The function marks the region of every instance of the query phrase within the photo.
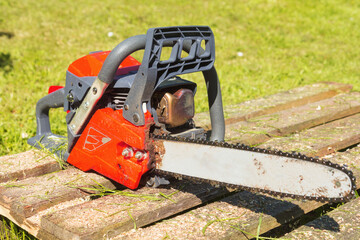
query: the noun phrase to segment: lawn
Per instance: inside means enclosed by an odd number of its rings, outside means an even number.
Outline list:
[[[149,27],[180,25],[209,25],[215,34],[216,48],[216,66],[222,87],[224,104],[228,105],[308,84],[320,81],[333,81],[353,84],[355,90],[360,90],[360,50],[358,46],[360,39],[360,1],[286,1],[266,0],[250,1],[239,0],[219,1],[173,1],[142,1],[138,0],[128,1],[65,1],[49,0],[45,1],[25,0],[19,1],[1,0],[0,7],[0,155],[10,154],[30,149],[26,142],[27,138],[35,135],[35,105],[38,99],[47,93],[48,85],[64,85],[66,69],[71,62],[91,51],[111,49],[123,40],[131,36],[145,33]],[[198,83],[198,91],[196,99],[196,112],[206,111],[207,107],[205,87],[201,74],[193,74],[185,77]],[[65,134],[65,114],[60,110],[54,110],[51,117],[53,132]],[[141,61],[141,52],[134,55]]]

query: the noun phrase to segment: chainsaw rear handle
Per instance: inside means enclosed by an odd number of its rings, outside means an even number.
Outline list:
[[[63,107],[64,105],[64,97],[65,95],[64,88],[62,88],[49,94],[45,96],[38,101],[36,105],[36,112],[37,130],[36,135],[43,135],[48,133],[52,133],[51,131],[49,119],[49,110],[52,108],[56,108]]]
[[[65,94],[64,87],[60,89],[55,91],[45,96],[38,101],[36,105],[36,121],[37,125],[36,134],[34,137],[28,139],[28,144],[40,149],[44,147],[56,154],[62,159],[65,153],[65,152],[60,146],[65,144],[66,140],[67,139],[63,136],[52,134],[49,119],[49,110],[52,108],[59,108],[64,106],[64,98]]]
[[[221,91],[217,73],[215,67],[213,66],[208,70],[202,71],[206,83],[210,113],[211,124],[212,128],[210,140],[215,141],[223,141],[225,133],[225,124],[223,110]],[[134,52],[145,48],[147,43],[147,35],[138,35],[129,38],[117,45],[111,52],[106,59],[98,75],[99,80],[106,84],[111,84],[118,68],[122,61],[129,55]],[[130,91],[128,98],[125,103],[124,117],[135,125],[141,125],[142,123],[133,119],[133,113],[128,111],[126,116],[126,108],[130,105],[142,110],[141,104],[142,106],[141,98],[147,86],[141,83],[136,86],[136,78]],[[182,41],[182,49],[190,54],[193,50],[191,42],[187,41]],[[168,47],[169,46],[173,46],[173,42],[168,42],[164,41],[162,46]],[[199,55],[204,54],[205,50],[201,48]],[[142,85],[143,89],[136,89],[138,85]],[[141,69],[140,68],[138,74],[140,74]],[[137,100],[137,103],[132,101]],[[128,106],[125,105],[129,102]]]
[[[65,93],[63,88],[60,89],[49,94],[45,96],[38,101],[36,105],[36,114],[37,128],[36,135],[44,135],[49,133],[53,133],[51,131],[49,119],[49,110],[52,108],[56,108],[63,107],[64,105],[64,97]]]

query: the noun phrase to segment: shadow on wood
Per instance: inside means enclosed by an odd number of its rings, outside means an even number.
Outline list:
[[[239,228],[244,230],[243,232],[231,230],[226,234],[229,239],[240,237],[239,238],[248,238],[244,232],[254,232],[255,232],[259,224],[259,214],[262,214],[271,216],[262,219],[262,228],[267,225],[274,225],[271,227],[282,226],[291,223],[308,213],[307,210],[302,208],[301,203],[305,202],[304,200],[298,201],[292,201],[292,202],[272,197],[244,191],[221,200],[219,200],[225,203],[230,204],[239,208],[245,208],[257,214],[249,218],[245,227],[241,227],[241,223],[239,221]],[[327,230],[336,232],[340,231],[340,227],[336,220],[329,216],[327,216],[325,225],[312,225],[313,228],[320,230]],[[275,219],[277,224],[271,221],[271,217]]]

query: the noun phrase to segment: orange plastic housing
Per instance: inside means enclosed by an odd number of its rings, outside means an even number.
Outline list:
[[[99,73],[107,56],[109,55],[110,51],[102,51],[91,53],[87,55],[76,60],[69,66],[68,71],[79,77],[92,76],[98,76]],[[141,63],[131,56],[127,56],[120,65],[117,71],[116,75],[126,74],[130,71],[134,71],[138,69]]]
[[[122,110],[115,110],[108,108],[104,108],[96,111],[87,125],[71,152],[66,161],[84,171],[93,170],[129,188],[134,189],[138,187],[142,175],[148,171],[149,153],[146,149],[148,138],[149,128],[153,123],[153,119],[148,111],[145,114],[145,126],[136,126],[124,119],[122,115]],[[123,156],[123,153],[125,148],[131,149],[133,154]],[[142,160],[134,157],[139,150],[143,156]]]
[[[76,60],[68,67],[68,71],[72,73],[78,77],[83,77],[96,76],[98,75],[107,56],[109,55],[110,51],[100,51],[98,52],[91,53]],[[129,54],[123,61],[120,65],[116,73],[117,76],[127,74],[131,71],[137,71],[141,63],[131,56]],[[63,86],[50,86],[48,91],[48,95],[49,94],[59,89],[63,88]]]

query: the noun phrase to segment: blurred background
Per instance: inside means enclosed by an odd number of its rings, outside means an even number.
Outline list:
[[[229,105],[290,89],[299,86],[321,81],[332,81],[352,84],[355,90],[360,90],[360,52],[359,48],[360,36],[360,2],[334,0],[322,1],[302,0],[304,1],[266,0],[247,1],[243,0],[214,1],[186,0],[181,1],[109,0],[96,1],[92,0],[64,1],[48,0],[24,0],[20,1],[0,0],[0,155],[10,154],[24,151],[30,148],[26,143],[27,138],[33,136],[36,130],[35,115],[35,106],[37,101],[46,94],[50,85],[64,85],[66,70],[72,62],[92,51],[101,50],[110,50],[123,40],[134,35],[145,34],[148,28],[155,27],[181,25],[209,25],[215,34],[216,54],[215,64],[221,84],[224,104]],[[205,85],[201,74],[192,74],[184,77],[198,83],[198,91],[196,97],[196,112],[207,111],[207,101]],[[53,132],[66,135],[65,113],[60,109],[50,111]],[[143,53],[139,52],[133,55],[140,61]]]

